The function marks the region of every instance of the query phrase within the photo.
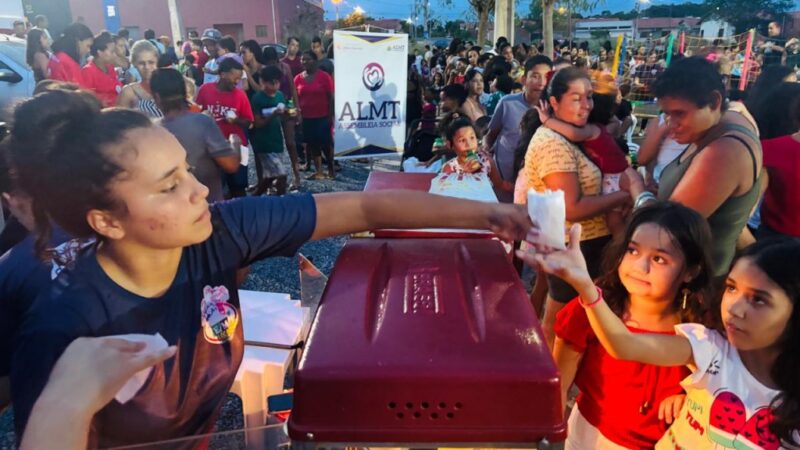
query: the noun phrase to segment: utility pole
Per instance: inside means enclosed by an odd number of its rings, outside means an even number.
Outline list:
[[[567,34],[568,38],[570,49],[573,47],[572,24],[572,8],[571,10],[572,5],[570,0],[567,0],[568,26]]]
[[[425,22],[424,27],[425,37],[426,39],[430,38],[429,18],[430,0],[422,0],[424,3],[424,18]]]
[[[335,9],[336,19],[337,23],[340,19],[339,10],[339,4],[340,4],[342,0],[331,0],[333,5],[335,5]]]
[[[169,12],[170,26],[173,37],[173,45],[176,45],[178,41],[183,40],[182,34],[182,30],[179,11],[178,9],[177,0],[168,0],[168,8]]]

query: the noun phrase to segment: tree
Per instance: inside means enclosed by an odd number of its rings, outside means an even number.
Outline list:
[[[487,41],[487,33],[489,20],[489,16],[494,12],[495,0],[467,0],[478,18],[478,33],[477,42],[480,46]],[[443,4],[449,6],[453,5],[453,0],[439,0]]]
[[[446,34],[445,28],[441,20],[437,19],[432,19],[429,23],[430,33],[431,31],[431,36],[440,36]]]
[[[323,15],[318,8],[312,6],[306,3],[301,8],[294,20],[284,25],[284,36],[294,36],[299,38],[303,48],[308,48],[313,37],[319,36],[321,31],[325,31],[325,25]]]
[[[788,10],[794,6],[794,2],[790,0],[705,0],[704,5],[716,16],[728,22],[734,26],[738,32],[743,32],[751,28],[758,28],[773,20],[779,20]]]
[[[543,36],[545,51],[545,55],[553,55],[554,49],[553,15],[555,4],[555,0],[541,0],[543,15]],[[592,10],[605,0],[567,0],[567,10],[571,12],[586,11]],[[539,0],[531,0],[535,2]]]
[[[711,11],[709,7],[703,3],[681,3],[683,4],[663,5],[652,5],[641,11],[641,15],[645,17],[696,17],[707,18]]]
[[[342,18],[337,21],[337,28],[347,28],[359,26],[364,24],[368,19],[368,18],[357,10]]]

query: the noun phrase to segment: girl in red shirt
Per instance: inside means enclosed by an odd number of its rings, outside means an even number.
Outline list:
[[[591,327],[585,311],[578,301],[572,300],[557,316],[554,356],[562,376],[562,393],[564,401],[573,383],[581,390],[569,419],[566,449],[651,449],[664,434],[682,406],[683,392],[680,383],[689,373],[685,366],[667,367],[617,360],[606,352]],[[633,216],[624,233],[605,253],[605,265],[611,269],[597,281],[611,307],[632,333],[653,333],[674,334],[674,326],[683,322],[705,323],[710,285],[710,232],[706,222],[698,213],[676,203],[665,202],[639,209]]]
[[[85,25],[78,23],[74,23],[65,28],[60,37],[53,43],[52,48],[54,56],[50,61],[48,67],[50,73],[49,78],[54,80],[63,81],[74,83],[84,88],[87,87],[82,75],[81,70],[80,61],[87,56],[94,39],[91,30]]]
[[[316,171],[309,179],[324,179],[322,164],[322,154],[325,153],[328,164],[328,178],[335,178],[332,132],[331,128],[333,121],[334,81],[328,74],[318,68],[317,56],[311,51],[302,52],[301,60],[306,70],[297,75],[294,80],[299,101],[299,105],[302,116],[302,125],[303,137],[309,156],[313,157],[315,163]]]

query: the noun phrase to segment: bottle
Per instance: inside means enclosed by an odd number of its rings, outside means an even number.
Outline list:
[[[433,147],[434,149],[444,147],[444,141],[441,137],[437,137],[434,142],[433,145]]]
[[[635,150],[630,150],[628,156],[630,160],[630,164],[634,169],[638,167],[638,154]]]
[[[478,155],[477,155],[476,151],[471,149],[467,153],[467,157],[465,158],[469,161],[470,160],[479,161]]]
[[[294,117],[297,115],[297,111],[295,107],[294,103],[292,99],[289,99],[286,105],[287,110],[288,114],[290,117]]]

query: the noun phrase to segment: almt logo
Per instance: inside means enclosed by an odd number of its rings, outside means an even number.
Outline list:
[[[367,89],[373,92],[379,90],[383,86],[385,79],[384,70],[380,64],[374,62],[366,65],[362,73],[362,82]]]

